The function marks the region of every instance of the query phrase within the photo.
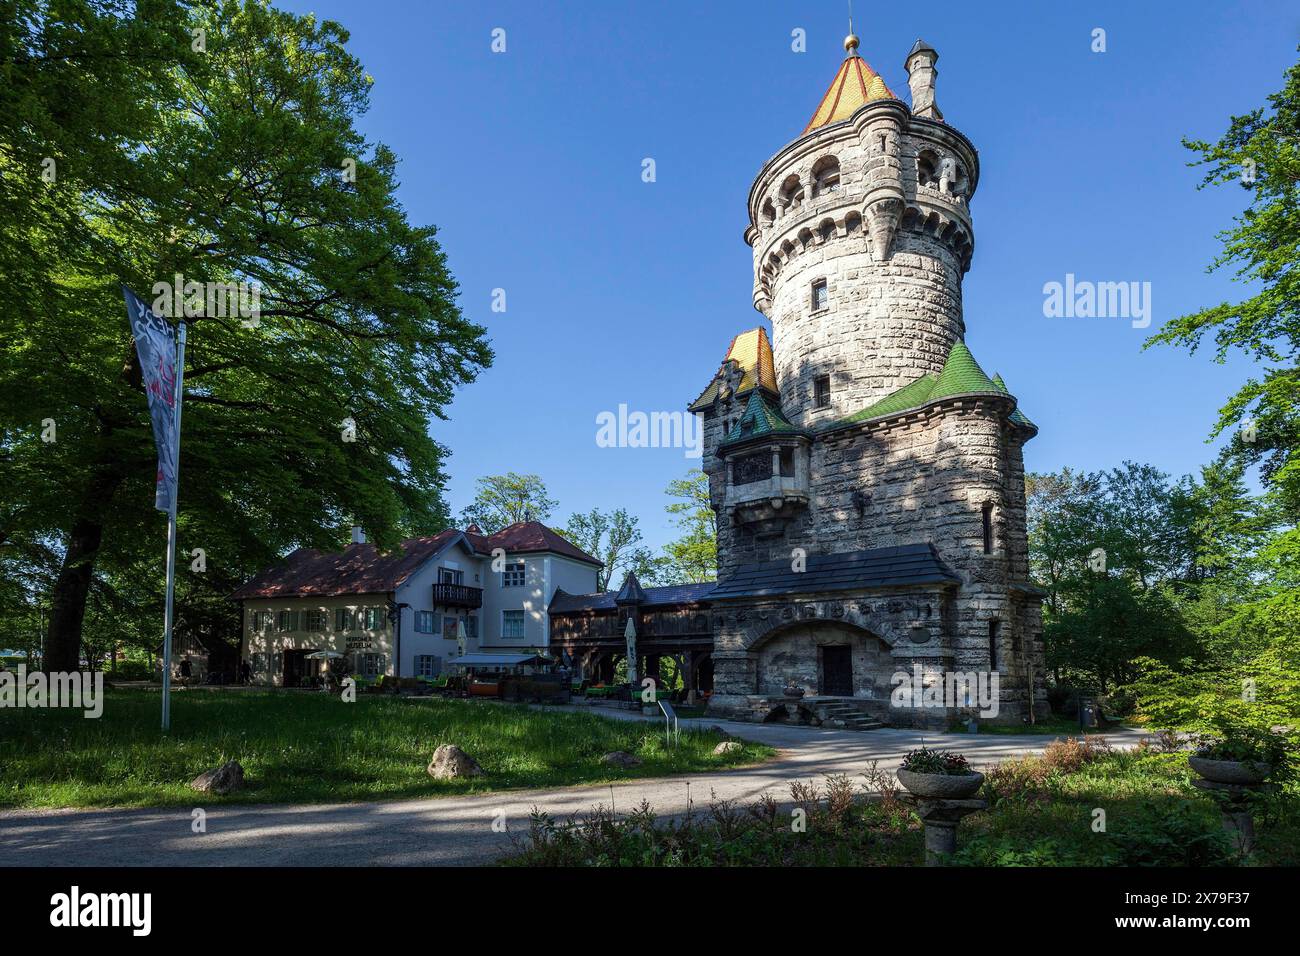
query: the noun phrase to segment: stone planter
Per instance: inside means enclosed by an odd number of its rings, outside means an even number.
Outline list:
[[[1261,784],[1273,769],[1267,764],[1251,761],[1235,761],[1214,759],[1195,756],[1188,756],[1189,765],[1201,778],[1217,783],[1250,786]]]
[[[911,793],[919,798],[945,800],[964,800],[973,796],[981,788],[985,776],[977,772],[963,775],[954,775],[919,773],[901,769],[896,774],[901,784]]]

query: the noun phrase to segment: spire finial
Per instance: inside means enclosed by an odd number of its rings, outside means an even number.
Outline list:
[[[853,33],[852,16],[852,0],[848,0],[849,24],[849,32],[844,41],[844,45],[847,55],[853,56],[860,42],[858,37]]]

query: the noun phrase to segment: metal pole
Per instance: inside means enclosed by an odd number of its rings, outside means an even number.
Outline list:
[[[170,728],[170,706],[172,639],[174,616],[175,562],[177,534],[177,502],[179,491],[180,436],[182,412],[184,357],[186,338],[186,324],[182,319],[178,328],[176,370],[174,392],[175,446],[173,459],[175,483],[173,487],[169,516],[166,575],[165,630],[163,650],[162,697],[162,729],[167,732]]]

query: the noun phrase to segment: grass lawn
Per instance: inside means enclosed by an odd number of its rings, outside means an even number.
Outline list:
[[[721,735],[682,731],[680,747],[666,750],[661,725],[616,721],[589,714],[531,709],[514,705],[429,698],[402,700],[363,694],[351,705],[329,695],[287,692],[178,692],[173,695],[171,734],[163,735],[159,727],[160,696],[155,690],[107,690],[102,718],[86,720],[80,711],[41,709],[0,711],[0,807],[64,807],[193,805],[196,795],[187,785],[196,775],[231,758],[241,761],[248,789],[217,800],[224,802],[334,802],[426,797],[510,789],[574,785],[705,771],[760,761],[773,755],[773,749],[751,743],[737,753],[716,757],[712,752]],[[456,743],[479,762],[487,776],[465,781],[435,781],[425,771],[435,749],[443,743]],[[600,764],[600,756],[615,749],[634,753],[645,763],[627,771]]]
[[[1256,812],[1256,853],[1243,861],[1225,841],[1217,807],[1193,787],[1185,753],[1110,752],[1090,757],[1080,765],[1070,762],[1068,746],[1057,757],[1034,757],[1006,762],[987,775],[983,796],[990,800],[990,809],[967,817],[960,825],[955,866],[1139,866],[1300,865],[1300,790],[1293,784],[1260,805]],[[923,829],[911,809],[898,800],[891,774],[877,774],[873,779],[827,778],[813,794],[806,787],[748,807],[722,802],[703,807],[687,821],[654,819],[652,810],[611,818],[573,821],[535,819],[532,832],[505,866],[919,866],[924,858]],[[803,808],[806,830],[797,833],[792,825],[792,808]]]

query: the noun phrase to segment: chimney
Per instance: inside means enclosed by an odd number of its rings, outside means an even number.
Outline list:
[[[937,75],[935,64],[938,58],[937,51],[918,38],[905,61],[912,102],[912,112],[914,116],[942,121],[943,116],[935,100],[935,83]]]
[[[351,529],[351,542],[354,544],[358,544],[365,543],[366,539],[365,533],[363,529],[360,525],[353,525]]]

